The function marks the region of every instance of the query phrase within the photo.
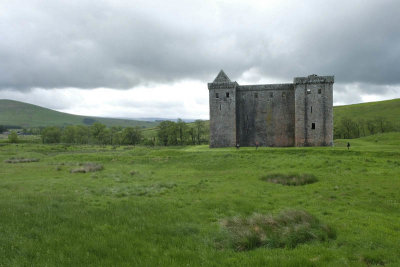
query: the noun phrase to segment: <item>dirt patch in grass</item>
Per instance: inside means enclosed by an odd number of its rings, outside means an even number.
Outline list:
[[[312,174],[280,174],[276,173],[274,174],[270,174],[265,176],[261,178],[263,181],[290,186],[297,186],[309,184],[317,182],[319,180]]]
[[[336,232],[329,226],[320,222],[317,218],[305,211],[293,210],[284,211],[275,216],[271,215],[255,214],[249,217],[236,217],[223,220],[221,223],[227,234],[225,241],[225,245],[233,248],[238,251],[248,250],[260,247],[273,248],[293,248],[300,244],[315,241],[327,241],[325,240],[336,238]]]
[[[103,165],[95,163],[83,163],[85,164],[81,164],[81,166],[77,168],[71,170],[70,172],[73,173],[83,173],[94,172],[103,170]]]
[[[21,163],[38,162],[39,160],[40,159],[32,158],[10,158],[10,159],[3,161],[6,163],[10,163],[14,164],[17,163]]]

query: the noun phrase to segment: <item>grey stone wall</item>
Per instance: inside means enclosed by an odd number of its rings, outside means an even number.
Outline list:
[[[260,146],[294,146],[294,89],[293,84],[277,84],[273,85],[239,86],[237,95],[238,133],[240,144],[244,146],[253,146],[258,142]]]
[[[238,85],[236,82],[231,82],[224,72],[222,70],[212,84],[208,83],[209,93],[210,117],[210,147],[224,147],[235,146],[237,141],[236,116],[236,89]]]
[[[331,146],[333,143],[333,86],[334,76],[323,76],[309,75],[311,76],[296,78],[294,79],[295,95],[295,146]]]
[[[288,84],[248,85],[241,86],[229,79],[222,70],[213,82],[208,84],[210,109],[210,147],[220,147],[235,146],[236,142],[243,146],[253,146],[257,143],[261,146],[324,146],[333,144],[333,76],[321,76],[311,75],[307,77],[299,77],[294,79],[294,83]]]

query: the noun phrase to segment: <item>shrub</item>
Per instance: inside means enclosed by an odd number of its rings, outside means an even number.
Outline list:
[[[8,135],[8,139],[10,143],[18,143],[18,135],[16,131],[10,131],[12,132]]]
[[[317,218],[305,211],[291,210],[280,212],[277,216],[257,214],[254,214],[248,218],[242,217],[236,217],[224,220],[222,224],[227,231],[229,240],[227,243],[237,251],[250,250],[258,247],[277,248],[293,248],[300,244],[315,240],[320,241],[325,241],[331,238],[335,238],[336,234],[334,230],[327,225],[320,222]]]
[[[312,174],[280,174],[276,173],[274,174],[270,174],[265,176],[261,178],[263,181],[285,185],[292,186],[297,186],[301,185],[310,184],[318,181],[318,179]]]
[[[74,173],[83,173],[94,172],[103,170],[103,166],[101,164],[93,163],[86,163],[81,166],[81,167],[73,169],[69,172]]]

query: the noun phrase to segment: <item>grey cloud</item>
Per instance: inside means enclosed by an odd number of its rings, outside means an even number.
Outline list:
[[[5,15],[0,17],[0,89],[26,90],[33,87],[50,88],[74,87],[79,88],[107,87],[112,88],[129,88],[155,82],[167,83],[182,79],[199,79],[205,82],[212,80],[220,68],[224,68],[230,77],[236,79],[249,69],[256,69],[260,74],[281,80],[290,80],[295,76],[307,75],[312,73],[336,75],[336,82],[382,85],[400,84],[400,69],[398,65],[400,58],[400,1],[311,1],[295,3],[291,1],[276,1],[271,8],[258,8],[251,4],[208,1],[132,1],[128,3],[120,1],[45,1],[33,0],[31,1],[12,1],[0,4]],[[364,88],[365,92],[380,93],[371,86]]]

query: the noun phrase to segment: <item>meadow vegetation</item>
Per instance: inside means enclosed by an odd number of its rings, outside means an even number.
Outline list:
[[[335,147],[279,148],[232,148],[210,149],[206,145],[165,147],[60,144],[0,143],[0,266],[184,266],[359,266],[374,265],[399,266],[400,236],[400,133],[385,133],[350,140],[335,140]],[[319,181],[301,186],[284,186],[260,179],[271,174],[284,176],[293,173],[314,175]],[[103,167],[100,171],[71,173],[72,169],[84,167],[89,162]],[[11,159],[39,159],[35,162],[6,163]],[[352,146],[348,152],[346,145],[349,141]]]
[[[305,211],[297,210],[288,210],[282,212],[275,216],[271,215],[255,214],[248,217],[235,217],[223,220],[222,224],[227,230],[229,235],[226,239],[229,245],[238,251],[253,249],[258,247],[273,248],[293,248],[300,244],[315,240],[320,241],[325,241],[329,239],[334,239],[336,235],[335,231],[329,226],[320,222],[316,217]]]

